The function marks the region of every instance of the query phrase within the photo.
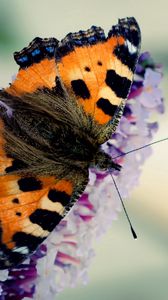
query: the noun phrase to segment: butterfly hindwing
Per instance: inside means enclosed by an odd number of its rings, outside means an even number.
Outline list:
[[[78,198],[80,193],[83,191],[87,182],[87,178],[85,178],[85,184],[79,177],[77,186],[73,181],[69,179],[55,180],[55,184],[46,187],[39,190],[29,191],[26,192],[20,191],[16,194],[4,197],[0,197],[0,233],[1,231],[0,240],[0,269],[3,269],[14,266],[20,263],[36,250],[38,246],[42,243],[51,232],[59,223],[64,216]],[[44,178],[39,178],[38,180],[42,186],[46,179]],[[32,182],[32,178],[21,178],[18,180],[23,180]],[[18,179],[13,181],[17,186]],[[9,179],[6,176],[7,184]]]

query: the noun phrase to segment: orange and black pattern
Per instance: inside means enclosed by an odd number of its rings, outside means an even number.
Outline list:
[[[106,38],[103,30],[99,27],[92,26],[89,30],[67,35],[60,43],[56,52],[56,58],[59,74],[62,81],[69,93],[73,93],[84,108],[87,114],[88,113],[100,124],[107,124],[113,117],[118,108],[127,97],[130,89],[139,52],[140,44],[140,33],[139,28],[135,20],[133,18],[120,20],[118,25],[112,27],[107,38]]]
[[[131,86],[140,48],[140,31],[135,18],[120,19],[117,25],[113,26],[106,37],[102,28],[93,26],[88,30],[69,34],[60,42],[53,38],[47,39],[35,38],[28,47],[19,52],[15,52],[14,57],[20,68],[15,80],[7,88],[0,91],[0,227],[0,269],[10,268],[20,263],[33,253],[42,242],[59,223],[84,190],[88,181],[88,168],[94,166],[103,170],[112,168],[120,170],[120,166],[116,165],[107,154],[101,150],[101,144],[107,140],[108,135],[104,134],[107,129],[113,132],[111,124],[117,125]],[[49,163],[51,174],[41,170],[45,161]],[[51,99],[51,107],[45,103],[43,108],[43,99]],[[18,153],[13,145],[19,148],[23,144],[23,150]],[[12,112],[10,116],[5,112],[8,105]],[[31,161],[36,167],[36,172],[32,169]],[[36,102],[42,104],[36,107]],[[16,137],[16,145],[14,141],[13,136]],[[32,99],[35,101],[33,106]]]

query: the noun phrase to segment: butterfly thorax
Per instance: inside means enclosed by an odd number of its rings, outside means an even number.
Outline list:
[[[113,162],[111,157],[101,149],[101,145],[95,143],[95,140],[92,140],[91,136],[81,131],[75,134],[76,133],[71,131],[68,127],[66,131],[64,127],[64,136],[60,135],[57,139],[53,138],[53,144],[57,150],[60,145],[62,149],[64,149],[62,154],[64,155],[64,162],[66,166],[68,165],[73,168],[77,168],[80,173],[83,169],[91,167],[96,168],[102,170],[109,170],[115,168],[120,169],[118,165]]]

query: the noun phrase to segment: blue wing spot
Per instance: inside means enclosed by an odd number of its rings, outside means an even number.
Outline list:
[[[83,44],[81,40],[74,40],[75,45],[82,46]]]
[[[35,56],[39,54],[40,54],[41,51],[39,49],[35,49],[31,54],[33,55],[31,56]]]
[[[88,38],[89,43],[94,43],[96,40],[97,39],[93,36],[89,37]]]
[[[24,56],[18,59],[17,60],[17,61],[22,63],[28,61],[28,57],[26,56]]]
[[[46,51],[50,53],[53,53],[54,51],[54,47],[46,47]]]

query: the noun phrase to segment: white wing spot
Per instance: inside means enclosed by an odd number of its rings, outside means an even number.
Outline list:
[[[132,54],[133,54],[137,52],[137,47],[136,47],[128,40],[127,39],[125,43],[128,47],[129,53]]]
[[[16,252],[24,254],[29,254],[29,249],[25,246],[23,247],[18,247],[13,249],[12,252]]]

